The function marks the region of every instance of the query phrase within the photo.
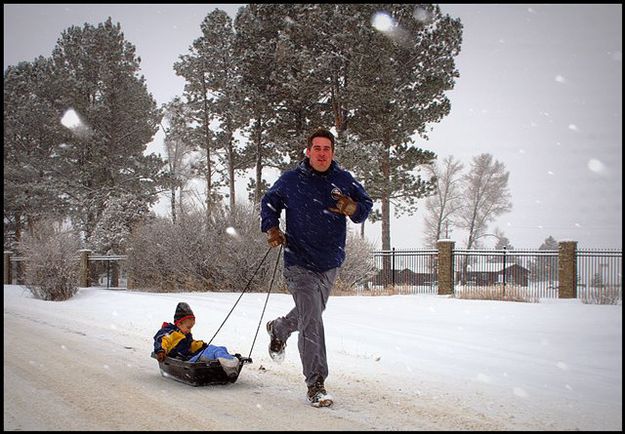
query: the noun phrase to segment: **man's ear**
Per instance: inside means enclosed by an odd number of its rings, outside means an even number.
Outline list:
[[[310,148],[307,147],[305,150],[305,153],[306,157],[309,157],[310,152]]]

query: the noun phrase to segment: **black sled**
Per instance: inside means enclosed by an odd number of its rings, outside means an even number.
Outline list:
[[[238,353],[233,355],[239,359],[239,366],[236,375],[230,376],[226,374],[218,360],[192,362],[184,361],[174,358],[166,357],[163,362],[159,362],[159,366],[161,375],[192,386],[223,385],[236,382],[244,364],[252,363],[252,359],[248,357],[243,357]],[[156,355],[152,352],[151,357],[156,359]]]

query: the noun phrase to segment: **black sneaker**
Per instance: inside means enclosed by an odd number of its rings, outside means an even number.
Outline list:
[[[330,407],[333,403],[333,397],[325,391],[324,385],[322,381],[317,381],[316,383],[308,387],[308,391],[307,396],[309,401],[313,407]]]
[[[278,363],[282,363],[285,356],[285,352],[286,342],[276,338],[273,332],[273,320],[266,323],[266,328],[268,333],[270,337],[269,350],[269,354],[272,359],[273,360]]]

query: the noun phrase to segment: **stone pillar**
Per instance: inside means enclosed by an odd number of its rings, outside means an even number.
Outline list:
[[[86,249],[79,250],[80,254],[80,278],[79,287],[89,287],[90,282],[89,281],[89,256],[92,250]]]
[[[440,240],[437,242],[438,254],[438,295],[454,294],[453,256],[454,246],[455,242],[451,240]]]
[[[577,241],[559,241],[559,248],[558,269],[559,277],[559,298],[577,298],[577,264],[576,251]]]
[[[12,284],[11,267],[11,262],[10,260],[12,252],[10,251],[4,251],[4,281],[3,279],[4,284]]]

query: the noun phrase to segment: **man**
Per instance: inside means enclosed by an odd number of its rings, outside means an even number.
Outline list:
[[[333,399],[326,391],[324,385],[328,372],[322,315],[339,270],[345,258],[346,224],[347,216],[355,223],[361,223],[368,217],[373,203],[361,184],[347,171],[343,169],[334,161],[335,141],[333,134],[325,129],[320,129],[309,135],[305,157],[296,168],[283,173],[263,197],[261,203],[261,230],[267,233],[270,246],[285,245],[284,256],[284,275],[287,286],[295,301],[295,307],[287,315],[268,322],[267,329],[270,336],[269,354],[277,362],[283,361],[286,342],[292,332],[299,331],[298,346],[310,403],[316,407],[332,405]],[[284,234],[279,227],[279,217],[284,208],[286,216],[286,228]]]

